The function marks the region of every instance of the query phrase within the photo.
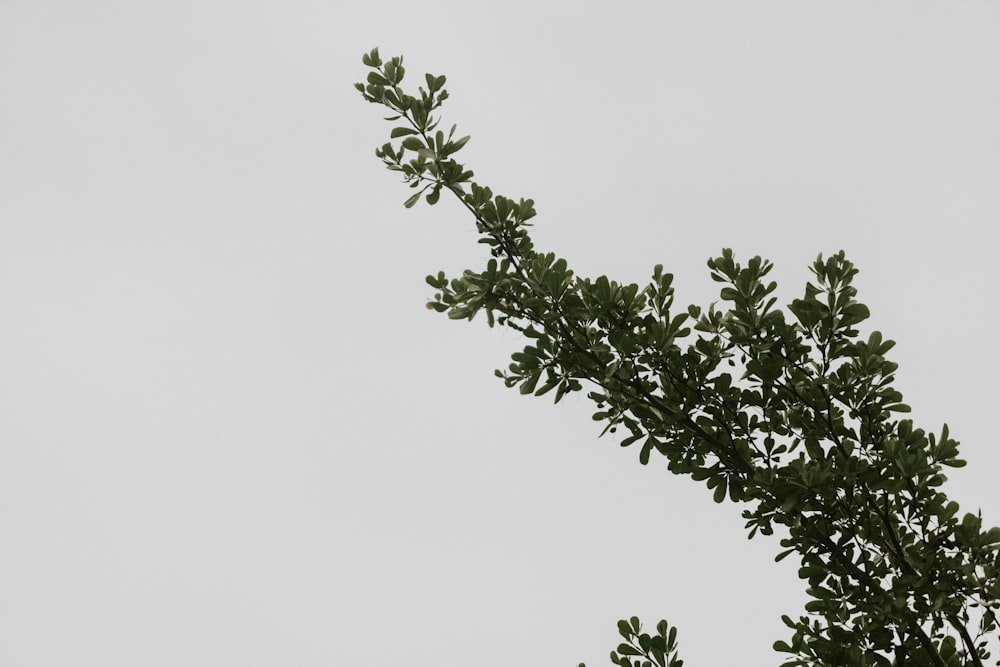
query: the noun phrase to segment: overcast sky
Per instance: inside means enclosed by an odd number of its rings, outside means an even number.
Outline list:
[[[800,295],[815,255],[844,249],[859,268],[860,299],[872,308],[871,325],[897,341],[898,383],[919,425],[936,432],[947,421],[971,465],[950,474],[949,495],[1000,524],[996,414],[998,376],[996,246],[1000,207],[1000,3],[985,1],[448,2],[0,0],[0,665],[17,667],[442,665],[603,665],[616,642],[615,620],[632,615],[677,624],[686,665],[777,665],[771,643],[789,637],[779,615],[799,613],[804,599],[793,558],[774,565],[777,540],[745,540],[737,505],[714,505],[705,486],[667,474],[662,458],[644,468],[591,420],[587,399],[529,399],[503,387],[492,373],[520,343],[515,335],[429,313],[424,275],[479,266],[485,257],[470,220],[455,202],[403,210],[407,190],[372,155],[392,127],[351,86],[366,75],[359,56],[377,44],[385,57],[402,52],[413,83],[426,71],[449,76],[445,117],[474,138],[462,153],[479,181],[508,196],[537,200],[537,246],[556,251],[579,273],[641,282],[658,262],[676,274],[679,306],[717,298],[704,261],[724,247],[771,258],[784,302]]]

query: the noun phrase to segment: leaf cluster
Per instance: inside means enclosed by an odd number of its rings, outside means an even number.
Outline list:
[[[627,620],[618,620],[618,631],[623,640],[610,654],[610,662],[621,667],[683,667],[683,661],[677,655],[677,630],[664,620],[659,621],[656,627],[656,635],[641,632],[642,627],[638,618],[634,616]],[[584,663],[580,663],[579,667],[586,667]]]
[[[522,332],[528,342],[497,375],[522,394],[540,396],[553,392],[555,402],[587,385],[604,433],[622,433],[621,446],[638,445],[640,463],[647,464],[654,453],[665,458],[668,470],[704,483],[715,501],[739,503],[749,537],[781,533],[778,561],[795,553],[810,598],[801,617],[783,617],[793,635],[774,644],[775,651],[793,656],[782,665],[982,665],[995,648],[1000,603],[1000,528],[983,529],[981,515],[964,513],[942,492],[946,468],[965,466],[946,424],[936,436],[899,417],[910,410],[894,385],[896,366],[887,356],[895,344],[877,331],[860,334],[870,310],[857,300],[856,269],[842,251],[815,260],[803,296],[782,308],[777,305],[771,262],[756,256],[741,263],[730,248],[708,261],[709,276],[720,285],[719,303],[676,309],[672,275],[657,265],[644,286],[576,276],[565,259],[535,250],[529,231],[535,212],[532,199],[510,199],[472,181],[473,173],[453,158],[468,140],[438,131],[435,113],[447,96],[444,77],[428,75],[417,96],[404,92],[402,57],[383,62],[376,48],[363,58],[372,71],[357,87],[367,101],[388,107],[399,124],[375,154],[417,192],[404,202],[409,208],[423,195],[429,205],[438,203],[441,191],[450,191],[469,212],[491,256],[484,267],[449,279],[442,271],[426,279],[435,292],[427,308],[469,321],[481,312],[489,323]],[[673,651],[674,633],[643,636],[634,620],[618,624],[626,640],[611,657],[616,665],[680,665],[664,661]]]

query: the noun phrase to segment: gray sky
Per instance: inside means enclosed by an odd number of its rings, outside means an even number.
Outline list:
[[[738,506],[713,504],[704,486],[667,474],[661,458],[644,468],[591,420],[587,399],[525,399],[491,376],[520,342],[512,334],[450,321],[425,310],[426,273],[477,266],[485,258],[469,220],[454,202],[404,211],[407,190],[372,155],[392,127],[351,86],[366,75],[359,56],[377,44],[385,57],[402,52],[413,83],[426,71],[449,76],[446,118],[474,137],[462,154],[480,182],[510,196],[537,200],[537,245],[560,253],[581,274],[640,281],[660,262],[677,275],[678,302],[706,304],[716,297],[704,261],[725,246],[774,259],[783,300],[799,296],[815,255],[844,249],[862,270],[857,282],[875,327],[897,341],[898,383],[919,425],[935,431],[947,420],[971,466],[950,473],[949,494],[999,524],[995,430],[998,316],[994,260],[1000,208],[1000,5],[992,2],[424,2],[0,0],[0,664],[16,667],[434,665],[602,665],[616,642],[615,620],[630,615],[677,624],[687,665],[779,664],[771,642],[788,637],[779,615],[798,615],[804,598],[793,558],[774,565],[777,540],[745,540]]]

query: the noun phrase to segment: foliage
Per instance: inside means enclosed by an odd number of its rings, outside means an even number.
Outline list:
[[[475,219],[477,230],[492,255],[485,268],[450,279],[442,273],[426,278],[436,292],[428,307],[458,320],[484,313],[488,321],[521,332],[529,342],[498,375],[523,394],[553,394],[555,402],[588,384],[605,432],[623,430],[622,446],[637,445],[643,465],[656,453],[666,458],[668,470],[705,483],[716,502],[740,503],[749,538],[781,532],[779,560],[795,553],[810,598],[803,615],[782,617],[792,635],[773,648],[789,656],[782,666],[816,665],[981,665],[995,651],[1000,603],[1000,528],[983,529],[980,514],[963,513],[941,490],[945,468],[965,465],[946,425],[937,436],[898,416],[910,412],[892,383],[897,366],[885,356],[895,344],[876,331],[863,336],[857,327],[870,316],[851,283],[858,271],[842,252],[815,260],[803,296],[782,309],[776,305],[770,262],[755,256],[742,264],[729,248],[708,262],[711,278],[721,284],[722,307],[676,309],[672,275],[657,265],[645,286],[578,277],[557,255],[536,251],[528,232],[535,213],[533,200],[505,198],[472,181],[473,173],[453,158],[469,139],[441,131],[435,112],[446,98],[445,77],[428,75],[417,96],[403,91],[403,58],[382,61],[376,48],[362,58],[371,73],[357,87],[367,101],[387,107],[397,125],[375,154],[416,192],[404,202],[408,208],[424,196],[428,204],[437,203],[443,190],[453,194]],[[625,642],[610,656],[617,665],[677,667],[675,631],[662,621],[655,636],[640,634],[638,619],[618,623]]]

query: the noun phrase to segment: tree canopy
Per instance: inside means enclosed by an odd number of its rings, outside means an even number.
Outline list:
[[[775,560],[795,555],[810,599],[802,614],[782,617],[791,635],[772,646],[786,657],[783,666],[980,666],[996,652],[1000,601],[1000,528],[984,528],[981,513],[964,513],[944,494],[945,468],[965,466],[947,426],[930,433],[902,416],[911,411],[893,384],[897,365],[886,356],[895,344],[876,330],[863,335],[859,326],[871,315],[851,284],[858,271],[842,252],[815,259],[802,297],[781,308],[776,301],[771,262],[758,256],[741,261],[730,248],[707,262],[711,278],[720,284],[720,305],[676,307],[672,275],[657,264],[647,285],[623,284],[602,276],[593,279],[577,276],[562,257],[536,250],[529,233],[535,213],[533,200],[505,198],[473,180],[474,173],[454,158],[470,138],[440,129],[439,109],[448,96],[445,76],[426,75],[416,94],[405,91],[403,57],[383,60],[376,48],[362,57],[369,69],[366,82],[355,84],[365,100],[388,108],[394,128],[376,155],[414,191],[403,205],[436,204],[445,191],[466,208],[491,256],[485,267],[449,279],[442,271],[426,279],[435,292],[427,307],[461,321],[483,314],[489,324],[519,331],[528,342],[497,375],[523,394],[552,395],[555,402],[586,387],[605,432],[620,433],[622,447],[637,445],[644,466],[654,454],[664,457],[669,471],[705,483],[715,501],[740,505],[748,537],[778,534],[781,548]],[[617,624],[623,641],[610,656],[616,665],[679,667],[676,628],[661,620],[649,635],[634,616]]]

